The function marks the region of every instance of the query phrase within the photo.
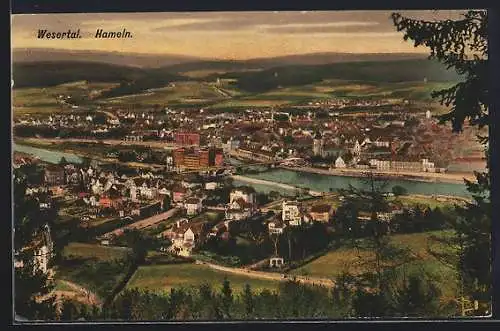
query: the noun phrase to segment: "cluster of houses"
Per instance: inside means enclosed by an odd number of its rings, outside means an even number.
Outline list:
[[[268,223],[268,230],[270,234],[282,234],[287,226],[300,226],[303,224],[308,224],[315,222],[327,223],[331,221],[334,214],[334,209],[332,205],[328,204],[319,204],[306,208],[299,202],[295,200],[293,201],[287,200],[282,202],[282,210],[281,214]]]
[[[244,186],[233,189],[230,193],[230,200],[224,208],[224,220],[212,225],[207,222],[193,221],[186,218],[179,220],[169,229],[158,236],[169,239],[172,244],[167,250],[181,256],[190,256],[196,247],[205,240],[211,237],[216,237],[225,240],[229,239],[229,230],[231,222],[244,221],[258,213],[256,198],[256,193],[253,188]],[[202,200],[198,198],[187,198],[184,203],[187,216],[194,216],[200,213],[203,209]]]

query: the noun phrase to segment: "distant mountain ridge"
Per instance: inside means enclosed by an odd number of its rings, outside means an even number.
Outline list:
[[[13,49],[12,56],[13,63],[53,62],[64,62],[68,61],[83,62],[94,62],[122,66],[149,68],[169,66],[182,63],[199,61],[203,58],[180,55],[171,55],[167,54],[163,55],[134,53],[128,53],[97,51],[89,51],[81,50],[69,51],[61,49],[39,48],[20,48]]]
[[[426,54],[412,53],[337,53],[333,52],[289,55],[265,58],[257,58],[245,60],[234,60],[214,59],[201,56],[197,57],[172,54],[154,54],[126,53],[99,51],[84,51],[80,50],[70,51],[60,49],[40,48],[19,48],[13,50],[12,59],[14,63],[48,62],[71,61],[96,62],[124,66],[147,68],[170,67],[172,72],[184,72],[194,70],[215,70],[265,69],[278,66],[291,65],[317,65],[333,63],[367,61],[387,61],[409,59],[418,59],[425,58]]]
[[[58,61],[13,63],[13,78],[15,87],[46,87],[71,82],[85,80],[91,82],[113,82],[121,84],[102,97],[117,96],[136,93],[152,88],[162,87],[176,81],[214,81],[218,78],[224,78],[231,79],[237,88],[249,92],[260,93],[281,87],[305,85],[328,79],[381,82],[430,81],[438,82],[455,81],[461,80],[459,76],[454,70],[447,70],[443,64],[423,58],[388,61],[359,61],[343,62],[313,65],[287,65],[282,62],[278,65],[255,71],[248,70],[253,64],[226,62],[196,62],[156,68],[145,68],[84,61]],[[185,72],[202,65],[213,72],[203,77],[187,77]],[[217,72],[222,67],[227,68]]]

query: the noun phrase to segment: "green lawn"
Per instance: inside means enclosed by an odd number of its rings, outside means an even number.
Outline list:
[[[91,259],[96,259],[100,261],[108,261],[118,259],[122,259],[126,257],[128,249],[124,248],[114,247],[109,247],[96,244],[90,244],[84,243],[72,242],[65,247],[63,251],[63,256],[68,257],[72,256],[76,258]]]
[[[446,237],[450,235],[451,231],[434,231],[430,232],[409,234],[392,235],[392,241],[397,247],[408,248],[417,259],[407,265],[409,271],[413,270],[427,273],[442,285],[443,294],[451,297],[456,290],[457,277],[454,270],[445,265],[429,254],[428,247],[435,251],[442,252],[449,249],[432,238],[436,237]],[[358,251],[357,249],[346,243],[345,247],[334,250],[323,256],[291,272],[296,275],[306,275],[329,278],[335,278],[345,271],[354,274],[359,274],[370,271],[370,267],[366,262],[374,258],[374,252],[362,248]]]
[[[211,269],[207,266],[186,263],[184,264],[158,265],[152,266],[140,266],[128,283],[127,288],[132,288],[147,289],[155,291],[168,291],[172,288],[196,286],[205,282],[209,283],[215,288],[220,288],[224,278],[227,277],[231,284],[234,291],[239,292],[243,290],[245,284],[249,283],[253,290],[259,291],[263,289],[268,289],[273,290],[277,288],[279,281],[264,280],[233,274]]]

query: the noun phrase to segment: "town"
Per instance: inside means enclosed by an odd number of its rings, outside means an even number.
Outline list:
[[[305,227],[320,223],[326,232],[335,230],[335,211],[341,204],[342,197],[336,192],[315,191],[311,189],[292,185],[289,193],[259,193],[250,185],[259,181],[246,175],[281,168],[328,175],[340,174],[361,177],[368,172],[378,174],[380,178],[405,178],[435,182],[439,177],[424,177],[430,174],[445,176],[451,163],[460,163],[463,154],[452,153],[458,151],[468,136],[445,136],[443,127],[439,126],[429,110],[414,113],[401,111],[406,103],[391,105],[395,109],[391,114],[372,112],[339,115],[338,110],[347,105],[341,102],[326,102],[314,111],[297,106],[286,111],[273,108],[245,110],[239,112],[211,114],[201,109],[134,112],[111,108],[92,113],[58,114],[35,118],[28,116],[16,118],[14,132],[28,142],[31,137],[52,143],[51,149],[62,143],[78,154],[80,147],[95,154],[82,153],[89,158],[86,165],[64,161],[50,165],[26,154],[15,152],[14,167],[35,166],[36,179],[29,183],[26,194],[38,194],[41,208],[49,208],[54,204],[58,204],[60,215],[73,219],[84,229],[109,227],[111,231],[101,231],[91,240],[102,245],[120,245],[119,237],[127,231],[138,230],[154,236],[159,251],[185,257],[196,255],[212,240],[226,241],[241,236],[248,237],[248,223],[259,223],[268,236],[283,234],[287,227]],[[289,263],[282,252],[275,249],[269,251],[268,266],[283,266]],[[390,220],[402,212],[403,206],[394,205],[388,213],[380,213],[379,217]],[[361,108],[380,105],[366,101],[351,105]],[[145,164],[151,168],[137,168],[131,164]],[[243,181],[243,185],[234,185],[235,179]],[[441,177],[445,181],[454,181],[453,177]],[[434,196],[445,202],[451,198]],[[389,188],[386,196],[395,196]],[[58,96],[62,101],[71,97]],[[47,270],[46,261],[41,268]]]
[[[12,86],[13,265],[16,319],[69,321],[300,319],[337,319],[359,317],[425,317],[489,315],[492,301],[487,297],[489,225],[487,126],[482,124],[483,99],[469,96],[470,78],[479,74],[453,69],[443,52],[428,58],[428,49],[416,51],[400,41],[414,38],[398,15],[344,12],[342,18],[327,12],[226,13],[224,21],[215,13],[179,13],[126,18],[130,25],[101,25],[105,22],[118,22],[119,14],[104,14],[99,20],[65,15],[57,25],[45,16],[46,34],[27,41],[29,17],[17,17],[20,32],[15,37],[26,45],[14,50]],[[74,26],[97,32],[96,38],[82,38],[88,50],[64,43],[66,49],[45,48],[69,20]],[[470,102],[481,113],[475,117],[462,114]],[[324,33],[299,33],[311,23],[314,31],[325,22]],[[80,29],[63,33],[79,41]],[[330,42],[323,38],[344,24],[350,28],[332,33]],[[105,51],[99,38],[120,38],[108,41]],[[335,37],[355,31],[352,39]],[[248,44],[250,34],[256,43]]]

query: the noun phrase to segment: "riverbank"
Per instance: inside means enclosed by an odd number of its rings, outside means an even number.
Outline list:
[[[252,184],[264,185],[277,187],[288,190],[297,190],[301,191],[305,189],[300,187],[281,183],[270,181],[253,178],[239,175],[232,175],[231,178],[232,178],[239,181]],[[313,196],[318,196],[323,195],[323,192],[309,190],[308,193],[309,194]]]
[[[455,184],[460,183],[460,184],[464,183],[464,179],[475,181],[475,175],[468,173],[436,173],[424,172],[420,173],[400,171],[396,173],[389,171],[380,170],[350,169],[332,169],[328,170],[309,167],[301,167],[295,168],[291,167],[279,166],[279,168],[294,171],[332,176],[360,177],[364,177],[367,171],[373,173],[376,178],[383,179],[397,179],[411,181],[415,181],[433,183],[451,183]]]

